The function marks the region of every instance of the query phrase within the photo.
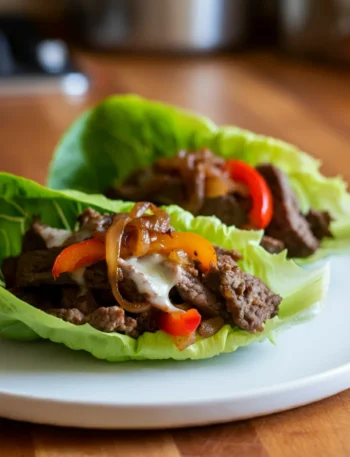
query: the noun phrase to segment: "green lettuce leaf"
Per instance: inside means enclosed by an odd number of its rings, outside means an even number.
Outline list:
[[[197,342],[182,352],[175,347],[170,336],[160,331],[153,334],[145,333],[137,339],[115,333],[109,334],[98,331],[87,324],[80,326],[73,325],[37,309],[17,298],[0,285],[0,336],[25,341],[42,338],[58,343],[62,343],[72,349],[88,351],[97,358],[113,361],[120,361],[134,359],[197,359],[208,358],[221,353],[234,351],[239,347],[268,338],[272,339],[272,332],[276,329],[309,317],[323,300],[327,290],[329,278],[328,266],[304,271],[292,261],[286,259],[285,253],[273,256],[264,251],[259,245],[262,233],[239,230],[233,227],[227,227],[214,217],[195,217],[176,206],[166,208],[171,217],[171,222],[176,230],[196,232],[222,247],[238,249],[245,257],[240,263],[243,269],[262,278],[272,289],[283,297],[278,316],[267,322],[264,332],[257,334],[250,334],[237,328],[226,326],[213,337],[206,339],[197,338]],[[45,188],[31,181],[4,173],[0,173],[0,266],[3,258],[20,254],[22,236],[30,225],[34,215],[39,217],[46,223],[59,228],[74,229],[77,217],[86,207],[90,206],[102,212],[128,211],[132,207],[131,203],[109,200],[100,195],[90,195],[75,191],[57,191]]]
[[[311,208],[329,211],[334,219],[331,228],[335,238],[322,241],[322,247],[308,262],[350,247],[350,196],[346,191],[346,184],[339,178],[326,178],[320,174],[318,161],[290,144],[229,126],[218,127],[206,118],[163,104],[150,101],[131,95],[110,97],[85,114],[75,122],[62,139],[57,148],[51,164],[48,182],[49,187],[57,189],[76,189],[90,193],[102,193],[112,184],[121,182],[136,168],[149,165],[162,156],[173,156],[180,148],[195,149],[208,146],[217,154],[226,158],[237,158],[254,165],[264,162],[273,163],[286,172],[297,195],[304,214]]]

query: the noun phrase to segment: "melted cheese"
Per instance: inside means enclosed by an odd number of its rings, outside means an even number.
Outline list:
[[[40,228],[40,232],[39,232],[41,236],[44,240],[47,247],[48,248],[59,247],[63,245],[63,244],[72,234],[71,232],[67,230],[59,229],[44,226]]]
[[[169,298],[169,293],[173,286],[177,284],[180,278],[181,272],[180,266],[169,262],[164,262],[165,257],[159,254],[154,254],[137,258],[134,257],[126,260],[120,259],[119,264],[123,271],[123,274],[134,282],[139,292],[147,297],[147,300],[155,307],[166,312],[179,312],[179,309],[172,304]]]

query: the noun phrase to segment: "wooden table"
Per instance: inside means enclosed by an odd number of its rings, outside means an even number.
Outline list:
[[[44,183],[51,153],[60,135],[85,108],[108,94],[131,92],[190,108],[210,117],[218,123],[230,123],[262,133],[275,136],[294,143],[323,160],[323,170],[328,176],[340,173],[350,181],[350,73],[344,70],[288,61],[276,56],[250,55],[168,59],[164,58],[95,56],[78,52],[77,59],[93,78],[93,87],[88,96],[80,100],[53,94],[38,96],[13,96],[0,99],[0,170],[21,174]],[[172,457],[271,456],[338,457],[350,455],[350,390],[316,404],[264,418],[233,424],[186,430],[151,432],[117,432],[83,431],[17,423],[0,419],[0,457],[104,457],[108,456],[133,457]]]

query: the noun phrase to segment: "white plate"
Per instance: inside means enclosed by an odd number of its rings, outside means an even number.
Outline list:
[[[247,418],[292,408],[327,397],[350,387],[350,282],[349,278],[350,256],[331,259],[332,270],[331,287],[326,309],[313,320],[279,334],[276,347],[268,342],[244,348],[232,354],[223,355],[207,361],[163,362],[131,362],[119,364],[111,364],[94,359],[87,354],[71,351],[62,346],[42,341],[28,344],[0,340],[0,416],[21,420],[66,426],[105,428],[156,428],[206,424]]]

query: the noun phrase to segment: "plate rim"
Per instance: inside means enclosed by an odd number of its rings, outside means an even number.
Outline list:
[[[208,406],[218,404],[248,400],[265,399],[271,396],[280,395],[317,385],[322,385],[332,380],[342,378],[348,375],[348,387],[344,389],[350,388],[350,361],[339,366],[320,373],[314,374],[298,379],[260,388],[243,391],[237,394],[227,395],[220,397],[182,401],[178,399],[170,399],[165,402],[137,403],[118,403],[112,400],[108,401],[90,399],[88,400],[76,399],[72,400],[68,399],[55,399],[45,396],[41,396],[33,394],[15,393],[0,388],[0,398],[5,397],[5,399],[39,401],[37,402],[73,406],[80,406],[118,408],[133,408],[148,409],[151,407],[163,408]]]

